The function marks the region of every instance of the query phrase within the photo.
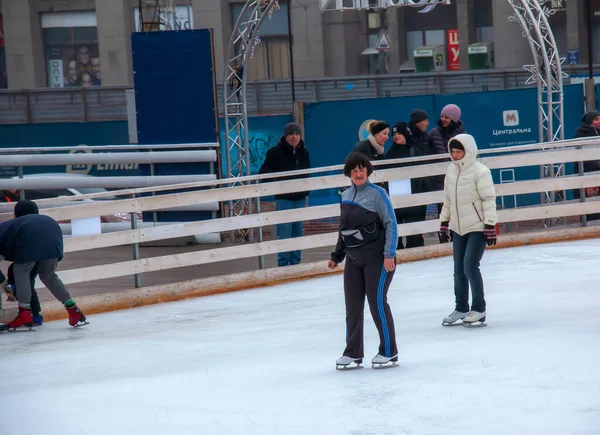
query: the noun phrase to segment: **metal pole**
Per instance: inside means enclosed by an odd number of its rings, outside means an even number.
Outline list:
[[[150,170],[151,176],[155,176],[155,168],[154,163],[151,163],[150,166]],[[152,214],[153,216],[153,223],[156,223],[157,221],[157,212],[155,211],[154,210]],[[155,192],[153,191],[152,190],[151,196],[155,196]]]
[[[593,39],[592,30],[593,32],[592,23],[592,15],[591,0],[586,0],[587,10],[587,15],[586,19],[587,23],[587,34],[588,56],[588,69],[589,79],[593,79]]]
[[[131,215],[131,228],[135,231],[138,227],[137,216],[137,212],[132,212]],[[133,259],[138,261],[139,257],[139,244],[134,242],[133,247]],[[140,288],[141,286],[141,276],[139,273],[134,275],[135,288]]]
[[[290,0],[287,5],[287,12],[288,34],[289,56],[291,85],[292,103],[292,108],[295,101],[296,103],[295,86],[294,61],[293,52],[293,41],[291,23],[291,6],[292,0]]]
[[[18,177],[21,179],[25,178],[24,177],[24,173],[23,168],[24,167],[20,166],[18,168]],[[22,200],[26,199],[25,196],[25,189],[20,189],[19,192],[19,198]]]
[[[263,229],[262,225],[258,227],[258,233],[259,243],[264,241],[263,240]],[[262,269],[261,270],[265,268],[265,257],[260,255],[259,260],[259,269]],[[257,213],[259,214],[261,213],[260,198],[261,197],[257,197],[256,199],[257,207]]]

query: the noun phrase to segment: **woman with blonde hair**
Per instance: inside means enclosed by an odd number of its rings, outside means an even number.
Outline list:
[[[358,142],[354,147],[352,151],[361,153],[367,156],[370,161],[383,160],[385,159],[385,149],[384,151],[385,143],[388,141],[390,129],[389,124],[383,121],[374,120],[369,123],[367,129],[370,133],[367,139]]]

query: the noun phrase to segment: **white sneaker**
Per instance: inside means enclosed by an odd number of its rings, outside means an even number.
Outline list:
[[[354,358],[347,356],[343,356],[336,360],[336,365],[339,366],[347,366],[351,364],[356,363],[357,365],[362,363],[362,358]]]
[[[381,365],[382,364],[386,364],[390,362],[397,362],[398,358],[398,354],[394,355],[395,356],[388,357],[378,354],[372,358],[372,364],[377,364]]]
[[[467,316],[463,319],[463,323],[467,323],[484,322],[486,319],[486,312],[484,311],[485,312],[470,311]]]
[[[469,313],[465,312],[460,312],[456,310],[454,310],[451,314],[443,319],[443,324],[452,324],[462,319],[464,322],[464,318],[466,318],[467,317]]]

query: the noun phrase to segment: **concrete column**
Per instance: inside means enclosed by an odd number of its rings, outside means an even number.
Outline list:
[[[133,30],[133,10],[128,1],[118,0],[96,0],[96,9],[97,27],[100,61],[100,69],[102,85],[128,85],[133,83],[132,55],[130,34]]]
[[[344,12],[334,11],[327,13],[324,17],[324,31],[323,29],[325,49],[325,76],[339,77],[363,74],[368,70],[368,65],[366,57],[359,54],[368,47],[368,39],[364,31],[366,25],[361,19],[361,15],[364,15],[366,20],[366,11],[349,10]]]
[[[469,70],[468,51],[468,46],[476,41],[476,33],[474,15],[474,0],[456,0],[457,10],[457,23],[459,43],[460,66],[461,70]]]
[[[578,50],[579,60],[579,64],[587,64],[588,60],[587,39],[587,24],[586,17],[587,11],[585,7],[586,2],[572,1],[566,1],[566,8],[567,32],[567,50]]]
[[[518,21],[509,21],[508,17],[515,14],[508,2],[494,0],[492,3],[492,8],[494,28],[494,38],[495,64],[496,68],[516,68],[524,65],[533,63],[533,58],[529,44],[522,36],[522,27]]]
[[[396,74],[398,73],[401,62],[405,60],[406,56],[406,51],[405,34],[403,30],[404,26],[400,26],[400,22],[403,22],[404,17],[401,15],[402,21],[399,18],[399,12],[404,8],[396,7],[394,8],[388,8],[387,12],[388,28],[387,33],[390,41],[391,47],[389,54],[389,69],[388,73],[392,74]]]
[[[2,11],[4,26],[5,48],[7,69],[8,89],[38,88],[46,86],[46,74],[45,61],[40,20],[38,12],[35,6],[35,2],[19,0],[2,0]]]
[[[296,78],[310,78],[321,77],[325,75],[323,28],[322,15],[317,2],[307,2],[291,1],[291,17],[294,57],[294,72]]]
[[[214,56],[216,72],[216,81],[219,83],[223,82],[224,64],[228,55],[228,46],[231,34],[231,11],[229,5],[228,0],[192,0],[194,28],[198,29],[213,28],[214,50]]]

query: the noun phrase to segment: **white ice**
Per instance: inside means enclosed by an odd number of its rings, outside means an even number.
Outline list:
[[[453,310],[452,259],[445,258],[400,265],[388,296],[396,322],[400,367],[375,371],[368,363],[377,352],[378,336],[367,311],[365,335],[366,365],[362,370],[336,371],[334,361],[342,354],[345,335],[342,275],[95,316],[90,316],[91,325],[75,330],[64,321],[50,322],[30,333],[0,334],[0,435],[182,435],[186,434],[299,435],[473,434],[492,435],[523,434],[600,434],[600,294],[598,284],[600,242],[587,241],[487,251],[482,262],[488,307],[487,328],[441,327],[441,319]]]

